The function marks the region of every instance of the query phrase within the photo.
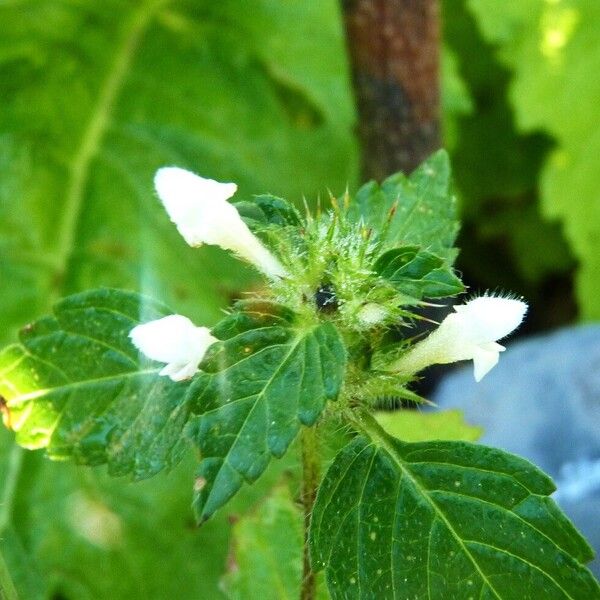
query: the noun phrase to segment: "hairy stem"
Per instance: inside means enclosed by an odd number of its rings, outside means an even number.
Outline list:
[[[314,600],[316,596],[316,582],[315,575],[311,567],[309,543],[309,530],[311,517],[316,497],[320,476],[320,465],[317,435],[315,427],[308,427],[303,429],[302,436],[302,460],[303,470],[302,493],[302,502],[304,510],[304,538],[303,561],[303,575],[300,600]]]
[[[354,427],[358,433],[366,434],[368,438],[380,445],[385,447],[384,439],[389,436],[373,416],[367,411],[363,409],[357,409],[359,410],[347,413],[347,419]]]

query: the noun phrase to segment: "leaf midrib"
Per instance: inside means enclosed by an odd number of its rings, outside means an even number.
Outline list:
[[[87,183],[91,164],[99,149],[110,121],[114,106],[126,79],[140,42],[156,12],[167,0],[148,0],[132,14],[128,25],[124,32],[121,44],[117,47],[113,61],[99,89],[98,100],[91,111],[89,120],[84,128],[80,142],[74,153],[70,167],[62,222],[58,225],[58,247],[56,253],[56,263],[63,276],[67,273],[75,242],[75,238],[84,200],[85,187]]]
[[[245,475],[241,473],[230,463],[230,456],[250,418],[256,409],[258,405],[264,398],[267,390],[286,363],[306,337],[314,332],[316,327],[305,331],[299,330],[298,335],[289,342],[289,349],[270,378],[265,381],[265,385],[257,394],[248,396],[249,397],[255,396],[255,401],[245,417],[234,440],[227,450],[226,454],[222,458],[224,464],[228,464],[245,479]],[[238,364],[242,361],[254,357],[264,351],[274,346],[284,346],[287,344],[275,344],[261,349],[259,352],[243,358],[229,367],[228,369]],[[204,514],[206,505],[208,504],[213,492],[212,488],[203,506],[202,514]],[[207,412],[216,412],[223,407],[221,406]],[[271,450],[267,445],[269,456],[273,455]],[[221,373],[211,375],[213,377]],[[200,416],[203,416],[208,413],[204,413]]]
[[[361,419],[361,429],[367,433],[375,443],[384,449],[397,464],[403,475],[412,483],[415,488],[430,505],[438,519],[443,522],[446,527],[475,567],[483,580],[498,599],[502,600],[502,597],[489,580],[486,575],[480,568],[478,562],[465,545],[465,541],[458,534],[452,525],[447,519],[437,504],[430,496],[427,489],[423,487],[406,466],[402,457],[398,455],[397,451],[379,431],[379,425],[368,416],[365,420]],[[574,600],[572,596],[548,573],[538,566],[523,558],[515,555],[509,551],[484,542],[472,541],[474,543],[495,548],[499,551],[512,556],[525,563],[541,573],[552,581],[570,600]]]
[[[484,582],[499,600],[503,600],[501,596],[488,579],[486,575],[480,568],[478,563],[455,530],[437,505],[429,496],[425,490],[406,467],[402,458],[398,455],[397,451],[379,431],[377,423],[373,420],[368,415],[364,415],[359,424],[361,429],[378,445],[385,450],[396,463],[401,472],[412,484],[415,488],[426,500],[431,507],[438,519],[442,521],[474,566]]]

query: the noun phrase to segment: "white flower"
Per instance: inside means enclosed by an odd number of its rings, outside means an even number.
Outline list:
[[[217,245],[224,249],[231,250],[253,264],[270,278],[284,277],[287,273],[280,262],[269,252],[249,229],[240,216],[236,208],[227,201],[237,190],[237,185],[233,183],[222,183],[201,177],[189,171],[175,167],[158,169],[154,179],[155,188],[169,216],[188,244],[195,247],[205,244]]]
[[[179,381],[191,378],[198,370],[198,366],[208,349],[217,339],[211,335],[209,328],[196,326],[187,318],[180,315],[172,315],[136,326],[130,331],[129,336],[136,347],[150,359],[168,364],[160,371],[160,375],[168,376],[174,381]]]
[[[473,360],[475,381],[479,382],[499,361],[499,353],[506,349],[496,341],[507,336],[520,325],[527,310],[527,304],[521,300],[490,296],[482,296],[469,301],[465,304],[454,306],[455,312],[447,316],[438,327],[423,341],[414,345],[410,350],[392,365],[392,370],[408,374],[413,374],[432,364],[442,364],[465,360]]]

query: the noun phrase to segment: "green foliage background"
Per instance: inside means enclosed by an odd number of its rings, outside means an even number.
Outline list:
[[[338,4],[333,0],[256,0],[251,9],[236,0],[104,0],[7,0],[0,7],[0,343],[14,341],[16,329],[46,311],[59,296],[102,285],[139,289],[202,323],[210,324],[251,275],[222,252],[203,249],[191,252],[168,221],[151,189],[153,171],[160,166],[173,163],[240,186],[239,198],[268,191],[298,202],[358,184],[357,149],[353,136],[354,114]],[[600,172],[594,162],[600,154],[600,115],[595,105],[600,97],[600,8],[596,0],[521,0],[515,4],[486,0],[445,0],[444,5],[443,103],[446,140],[452,154],[464,220],[458,265],[475,288],[503,286],[529,297],[533,304],[533,327],[546,327],[575,318],[600,319]],[[223,587],[218,582],[226,564],[230,528],[224,513],[198,531],[191,526],[189,466],[138,485],[110,479],[101,471],[54,463],[16,448],[4,429],[0,434],[0,549],[19,592],[26,598],[107,598],[236,597],[236,578],[230,573]],[[277,480],[285,464],[275,460],[267,478],[242,493],[230,511],[243,513]],[[242,536],[250,526],[237,527]]]

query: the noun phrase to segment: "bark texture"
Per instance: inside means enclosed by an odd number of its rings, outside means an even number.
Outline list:
[[[439,55],[440,36],[438,0],[344,0],[342,4],[359,118],[359,136],[362,148],[362,168],[364,178],[380,180],[398,170],[408,173],[440,146],[440,110]]]

